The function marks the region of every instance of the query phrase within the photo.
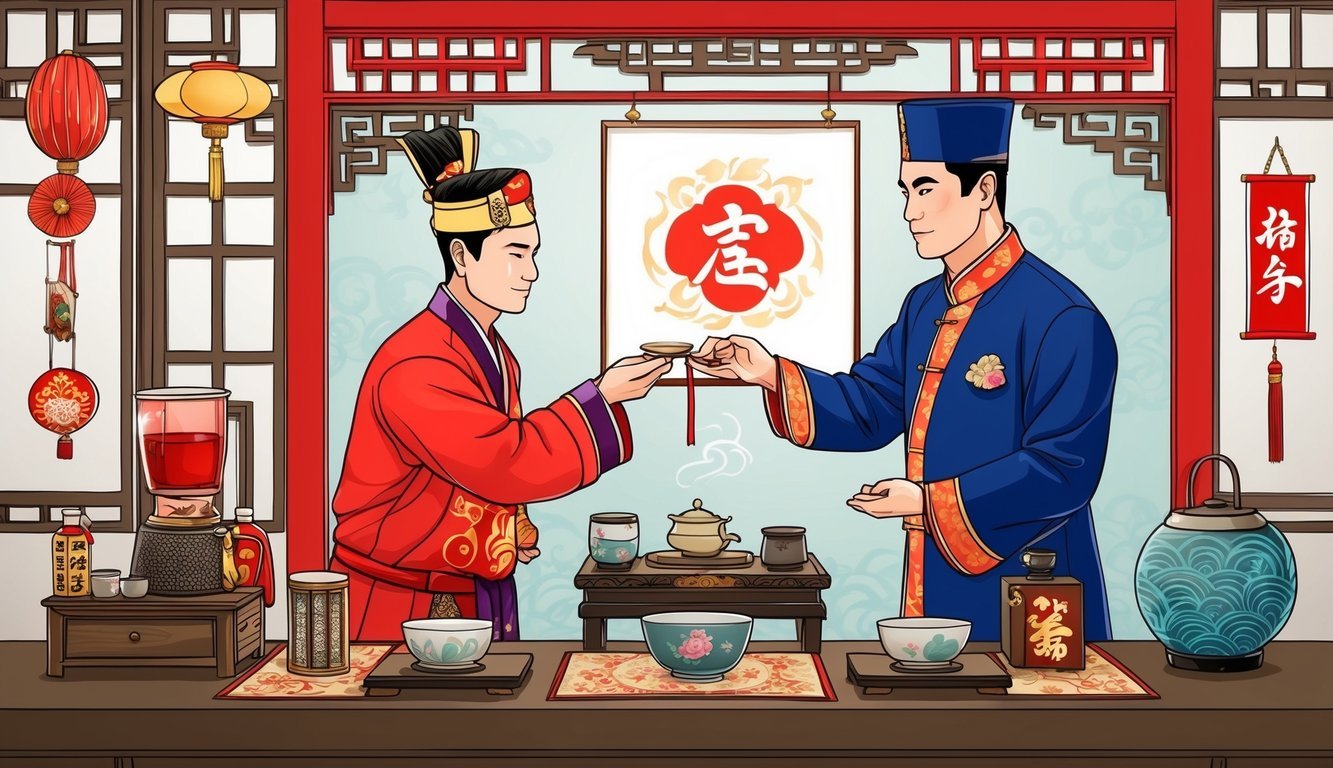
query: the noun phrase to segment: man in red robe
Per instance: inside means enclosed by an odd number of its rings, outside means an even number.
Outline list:
[[[426,307],[383,342],[369,364],[358,395],[341,478],[332,505],[337,518],[331,567],[349,574],[349,635],[354,641],[401,640],[401,622],[414,618],[468,616],[492,621],[494,640],[517,640],[519,628],[513,572],[517,564],[538,556],[537,533],[526,512],[525,504],[559,497],[590,484],[632,456],[631,432],[622,402],[642,397],[671,366],[669,360],[627,357],[547,406],[524,415],[519,400],[519,366],[493,325],[501,313],[522,313],[538,271],[534,262],[540,243],[530,178],[518,169],[473,170],[477,149],[476,132],[445,126],[429,132],[415,131],[400,139],[433,207],[432,225],[444,259],[446,278]]]

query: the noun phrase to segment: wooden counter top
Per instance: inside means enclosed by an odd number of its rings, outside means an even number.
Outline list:
[[[826,642],[822,655],[839,700],[835,702],[765,701],[712,698],[635,701],[545,701],[557,664],[574,642],[497,643],[492,649],[533,652],[533,676],[519,694],[505,699],[478,692],[404,691],[399,697],[315,701],[213,700],[225,683],[206,670],[79,669],[58,680],[45,677],[45,646],[34,642],[0,642],[0,767],[44,764],[28,759],[45,755],[134,756],[133,766],[166,765],[183,756],[309,757],[309,765],[343,765],[327,758],[404,758],[487,756],[486,766],[531,765],[541,755],[540,765],[590,765],[588,758],[638,753],[634,767],[672,764],[669,755],[765,758],[749,765],[814,765],[836,757],[883,766],[885,756],[901,756],[907,765],[953,765],[924,759],[1006,754],[1029,766],[1036,757],[1061,765],[1117,765],[1132,754],[1142,766],[1215,766],[1242,767],[1310,768],[1333,765],[1333,643],[1273,643],[1262,670],[1226,676],[1184,672],[1166,667],[1162,646],[1152,642],[1113,642],[1101,644],[1160,694],[1160,700],[1113,700],[993,696],[967,691],[899,691],[887,696],[864,696],[846,680],[846,652],[879,652],[875,642]],[[753,643],[750,650],[792,649],[792,643]],[[613,643],[612,648],[641,649],[641,644]],[[1116,760],[1100,764],[1093,754]],[[270,762],[247,760],[247,768]]]

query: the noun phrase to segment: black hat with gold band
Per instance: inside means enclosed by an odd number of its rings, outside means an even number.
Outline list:
[[[397,140],[404,149],[418,176],[426,187],[422,197],[433,206],[432,230],[442,233],[476,232],[528,225],[535,221],[535,209],[530,176],[520,169],[474,169],[479,147],[479,138],[473,130],[442,126],[429,132],[419,131],[410,132]]]

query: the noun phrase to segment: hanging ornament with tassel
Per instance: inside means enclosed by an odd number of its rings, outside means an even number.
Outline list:
[[[1240,334],[1242,339],[1265,340],[1272,342],[1272,355],[1268,365],[1268,422],[1269,462],[1284,461],[1283,365],[1277,355],[1277,340],[1314,340],[1316,335],[1309,331],[1309,212],[1309,194],[1314,175],[1293,175],[1279,139],[1275,138],[1262,175],[1244,174],[1240,179],[1246,186],[1246,249],[1248,263],[1246,273],[1246,331]],[[1269,174],[1275,154],[1280,156],[1286,174]]]

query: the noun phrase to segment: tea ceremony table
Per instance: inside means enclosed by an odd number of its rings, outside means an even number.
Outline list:
[[[1154,700],[1099,700],[1095,697],[1009,697],[962,690],[901,690],[889,695],[864,695],[846,680],[846,653],[879,653],[876,641],[826,641],[822,655],[838,701],[781,701],[720,697],[641,700],[546,700],[561,658],[579,642],[496,642],[493,651],[533,653],[532,677],[511,697],[488,696],[484,691],[404,690],[398,697],[312,700],[214,700],[223,683],[212,669],[67,669],[64,679],[47,677],[43,642],[0,642],[0,768],[217,768],[287,766],[310,768],[437,766],[583,768],[594,765],[675,768],[684,765],[778,768],[840,765],[884,768],[973,766],[1079,768],[1328,768],[1333,760],[1333,643],[1293,642],[1269,644],[1261,670],[1214,676],[1168,668],[1161,645],[1143,640],[1101,644],[1162,697]],[[751,651],[796,650],[791,641],[751,643]],[[640,644],[612,642],[611,650],[644,650]],[[968,651],[994,650],[995,646],[975,644]]]
[[[577,613],[584,622],[583,650],[604,650],[607,646],[607,619],[634,619],[663,611],[716,611],[733,612],[764,619],[794,619],[802,652],[818,653],[821,649],[822,622],[828,615],[821,593],[831,585],[831,578],[814,555],[810,554],[807,561],[797,570],[769,570],[756,556],[749,566],[726,568],[672,568],[652,566],[641,556],[626,570],[604,569],[589,556],[574,578],[574,585],[585,592]]]

